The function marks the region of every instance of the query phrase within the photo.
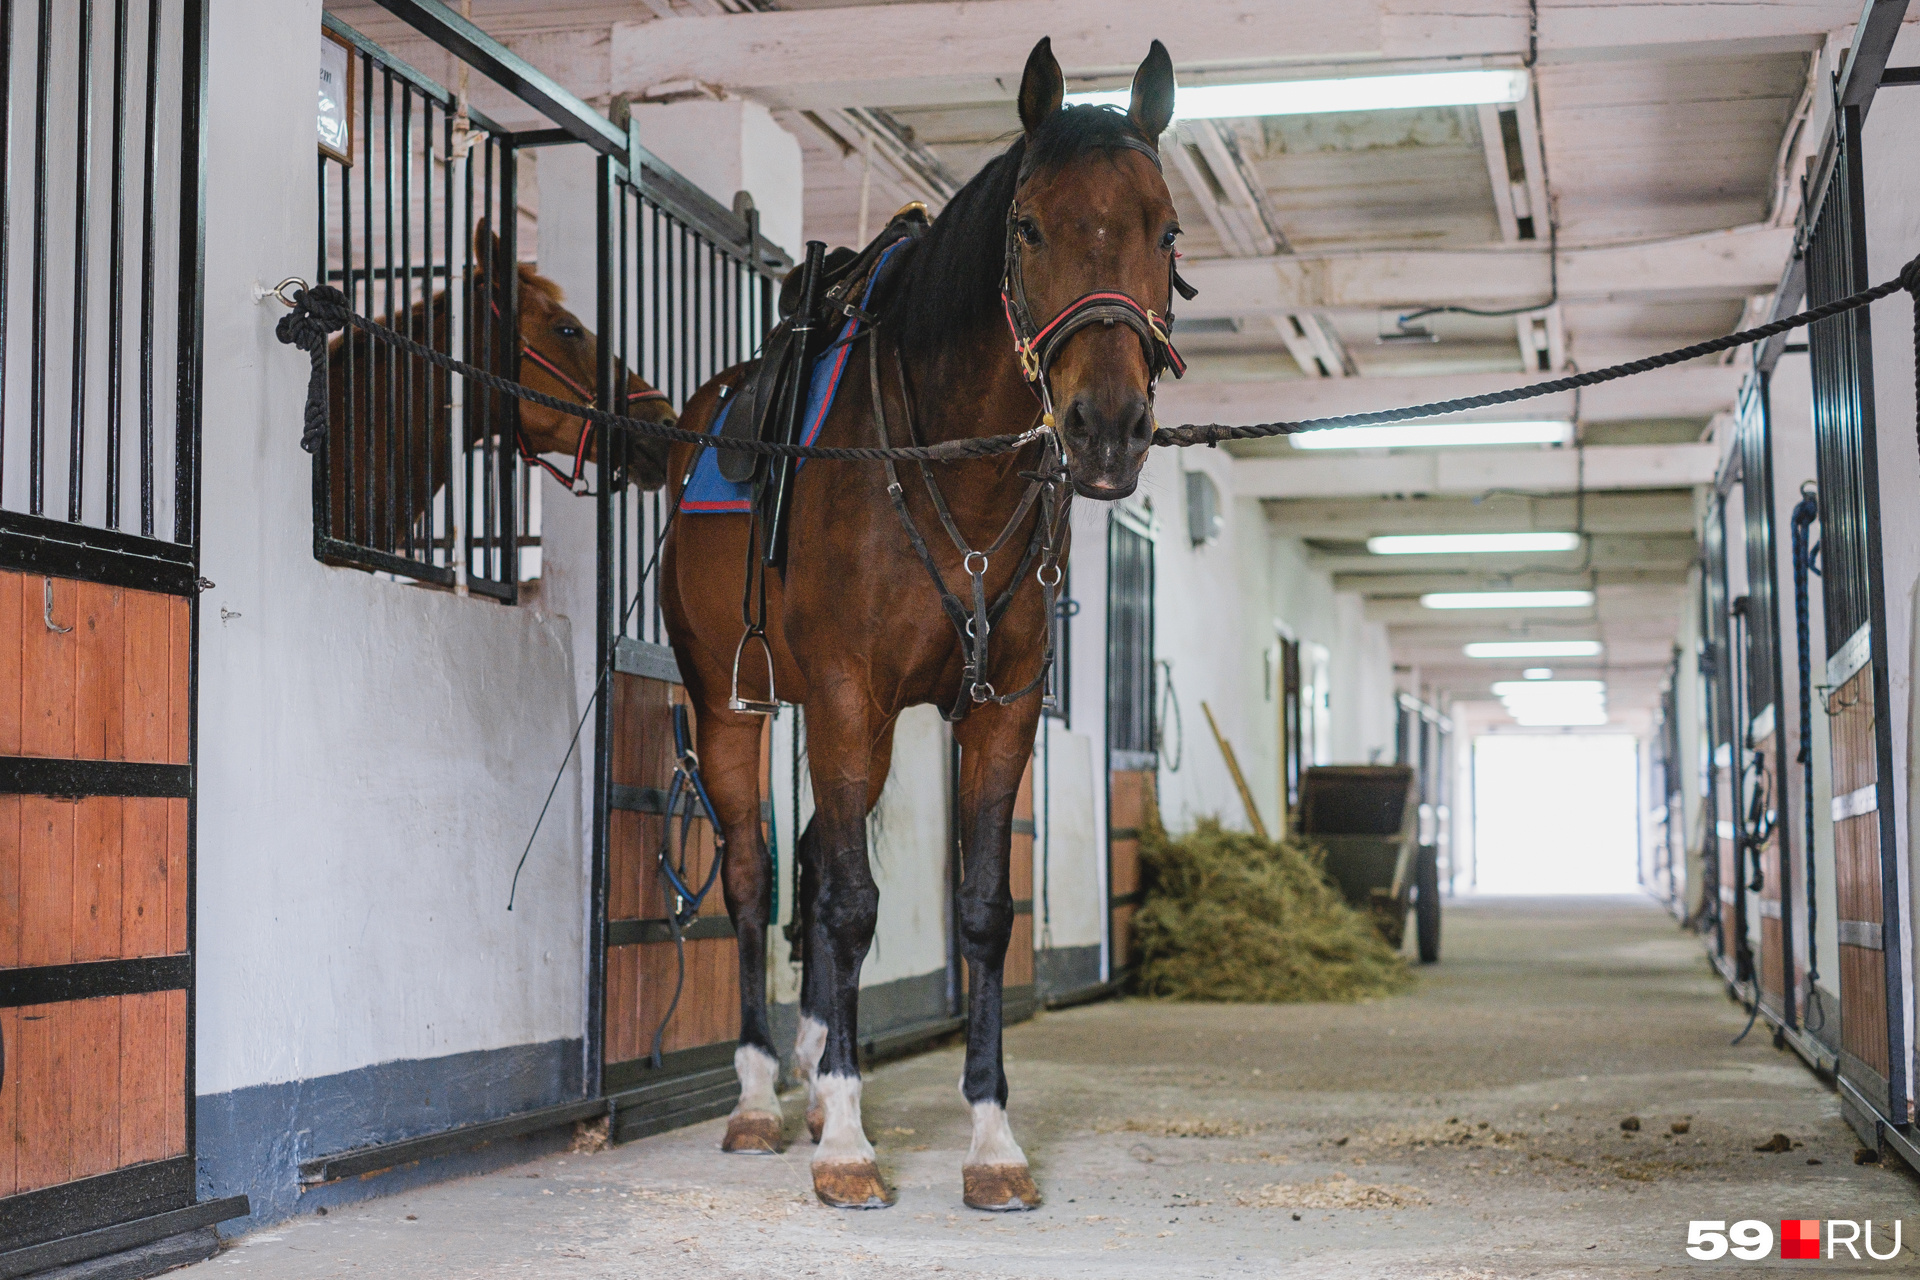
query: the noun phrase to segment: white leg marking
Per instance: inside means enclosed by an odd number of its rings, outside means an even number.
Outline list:
[[[984,1101],[971,1104],[973,1124],[971,1145],[965,1163],[969,1166],[1015,1165],[1024,1166],[1028,1163],[1023,1151],[1012,1136],[1005,1109],[998,1102]]]
[[[861,1117],[861,1081],[858,1076],[827,1074],[815,1077],[815,1086],[824,1110],[824,1125],[821,1140],[812,1161],[819,1164],[850,1164],[871,1161],[875,1158],[874,1149],[864,1133]]]
[[[757,1046],[741,1045],[735,1050],[734,1063],[741,1089],[740,1099],[733,1114],[762,1113],[781,1116],[781,1109],[774,1087],[778,1072],[777,1058]]]
[[[824,1022],[804,1013],[800,1019],[794,1048],[794,1070],[807,1086],[809,1107],[814,1102],[816,1094],[816,1076],[819,1060],[823,1052],[827,1031]]]

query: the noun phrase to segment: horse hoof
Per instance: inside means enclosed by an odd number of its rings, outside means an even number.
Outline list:
[[[963,1166],[963,1200],[968,1207],[989,1212],[1011,1212],[1037,1209],[1041,1204],[1041,1198],[1027,1165],[994,1164]]]
[[[824,1126],[824,1109],[816,1104],[808,1108],[805,1114],[805,1120],[812,1142],[817,1145],[820,1141]]]
[[[731,1115],[722,1145],[723,1153],[758,1153],[777,1154],[780,1149],[783,1125],[779,1116],[763,1112],[744,1112]]]
[[[890,1207],[893,1203],[893,1196],[882,1180],[876,1163],[871,1160],[843,1163],[815,1163],[811,1166],[816,1196],[829,1207],[853,1209],[876,1209]]]

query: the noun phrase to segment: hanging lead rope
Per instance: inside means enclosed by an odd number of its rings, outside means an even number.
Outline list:
[[[1810,621],[1810,575],[1814,551],[1810,546],[1810,531],[1819,514],[1817,494],[1810,483],[1802,488],[1802,497],[1791,514],[1791,534],[1798,682],[1799,742],[1796,760],[1802,767],[1805,825],[1804,841],[1808,945],[1807,968],[1808,1001],[1821,1020],[1812,1030],[1824,1026],[1824,1008],[1820,1005],[1817,992],[1818,970],[1815,823],[1815,783],[1812,744],[1812,707]],[[1916,342],[1920,344],[1920,329],[1916,329]]]
[[[356,313],[338,288],[324,285],[296,290],[290,311],[275,328],[279,340],[309,353],[312,367],[301,446],[311,452],[325,439],[327,418],[327,349],[329,335],[350,325],[431,364],[465,376],[478,385],[607,427],[646,437],[774,457],[853,461],[906,461],[949,462],[1013,452],[1052,432],[1045,425],[1018,433],[907,447],[824,447],[709,435],[661,423],[631,418],[549,396],[438,351]],[[1156,428],[1154,446],[1215,446],[1224,441],[1264,438],[1335,427],[1377,425],[1502,405],[1584,388],[1749,345],[1867,305],[1901,291],[1911,294],[1920,320],[1920,257],[1913,259],[1894,278],[1866,290],[1757,327],[1646,358],[1503,391],[1364,414],[1235,426],[1208,424]],[[1920,386],[1920,325],[1916,323],[1916,384]]]

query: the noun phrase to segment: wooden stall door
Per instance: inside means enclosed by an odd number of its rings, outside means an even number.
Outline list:
[[[0,1053],[0,1251],[189,1206],[195,1195],[188,1112],[191,600],[180,596],[36,574],[0,571]]]
[[[1783,899],[1789,872],[1784,852],[1787,842],[1778,817],[1787,811],[1777,795],[1772,797],[1773,825],[1760,851],[1762,883],[1758,904],[1760,919],[1760,949],[1757,978],[1762,1006],[1777,1020],[1785,1021],[1788,997],[1793,987],[1793,975],[1787,971],[1791,959],[1785,932]],[[1782,735],[1772,728],[1753,743],[1757,765],[1771,782],[1779,778],[1776,754]]]
[[[684,932],[685,978],[679,981],[679,958],[668,919],[675,892],[658,865],[667,826],[664,812],[674,767],[671,706],[686,697],[679,684],[617,669],[612,678],[613,749],[608,848],[603,1090],[610,1095],[631,1095],[615,1107],[615,1138],[625,1141],[730,1110],[739,1094],[731,1059],[739,1037],[739,973],[734,931],[725,906],[723,887],[717,882]],[[715,857],[714,834],[705,818],[694,818],[689,832],[688,885],[698,890]],[[660,1034],[661,1066],[651,1060],[656,1031]],[[674,851],[679,856],[679,820],[674,820]]]
[[[1726,973],[1732,973],[1739,951],[1740,918],[1738,909],[1741,893],[1740,862],[1735,821],[1736,781],[1735,772],[1727,762],[1730,747],[1723,745],[1714,765],[1714,828],[1712,845],[1716,860],[1719,904],[1718,949]]]
[[[1131,924],[1144,895],[1139,848],[1140,835],[1154,801],[1154,773],[1150,770],[1111,770],[1110,775],[1108,826],[1109,849],[1110,977],[1116,980],[1130,973],[1134,965]]]
[[[1031,1016],[1039,1000],[1035,983],[1035,901],[1034,856],[1036,840],[1033,764],[1030,760],[1016,797],[1011,844],[1009,877],[1015,917],[1003,973],[1003,1007],[1005,1021],[1011,1023]]]
[[[1840,962],[1841,1050],[1884,1081],[1890,1072],[1886,977],[1882,945],[1883,912],[1880,819],[1878,801],[1873,665],[1870,661],[1829,695],[1837,922]]]

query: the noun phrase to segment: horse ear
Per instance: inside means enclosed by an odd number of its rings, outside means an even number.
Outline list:
[[[475,225],[473,236],[473,249],[477,275],[480,279],[495,281],[503,288],[513,279],[515,265],[505,258],[503,245],[492,229],[489,218],[482,217]]]
[[[1175,76],[1170,56],[1160,41],[1154,40],[1147,56],[1138,69],[1132,83],[1129,119],[1142,136],[1156,142],[1173,117],[1175,94]]]
[[[1054,113],[1061,108],[1064,95],[1064,80],[1062,72],[1051,50],[1050,37],[1043,37],[1032,50],[1026,65],[1018,100],[1019,115],[1025,130],[1030,136]]]

